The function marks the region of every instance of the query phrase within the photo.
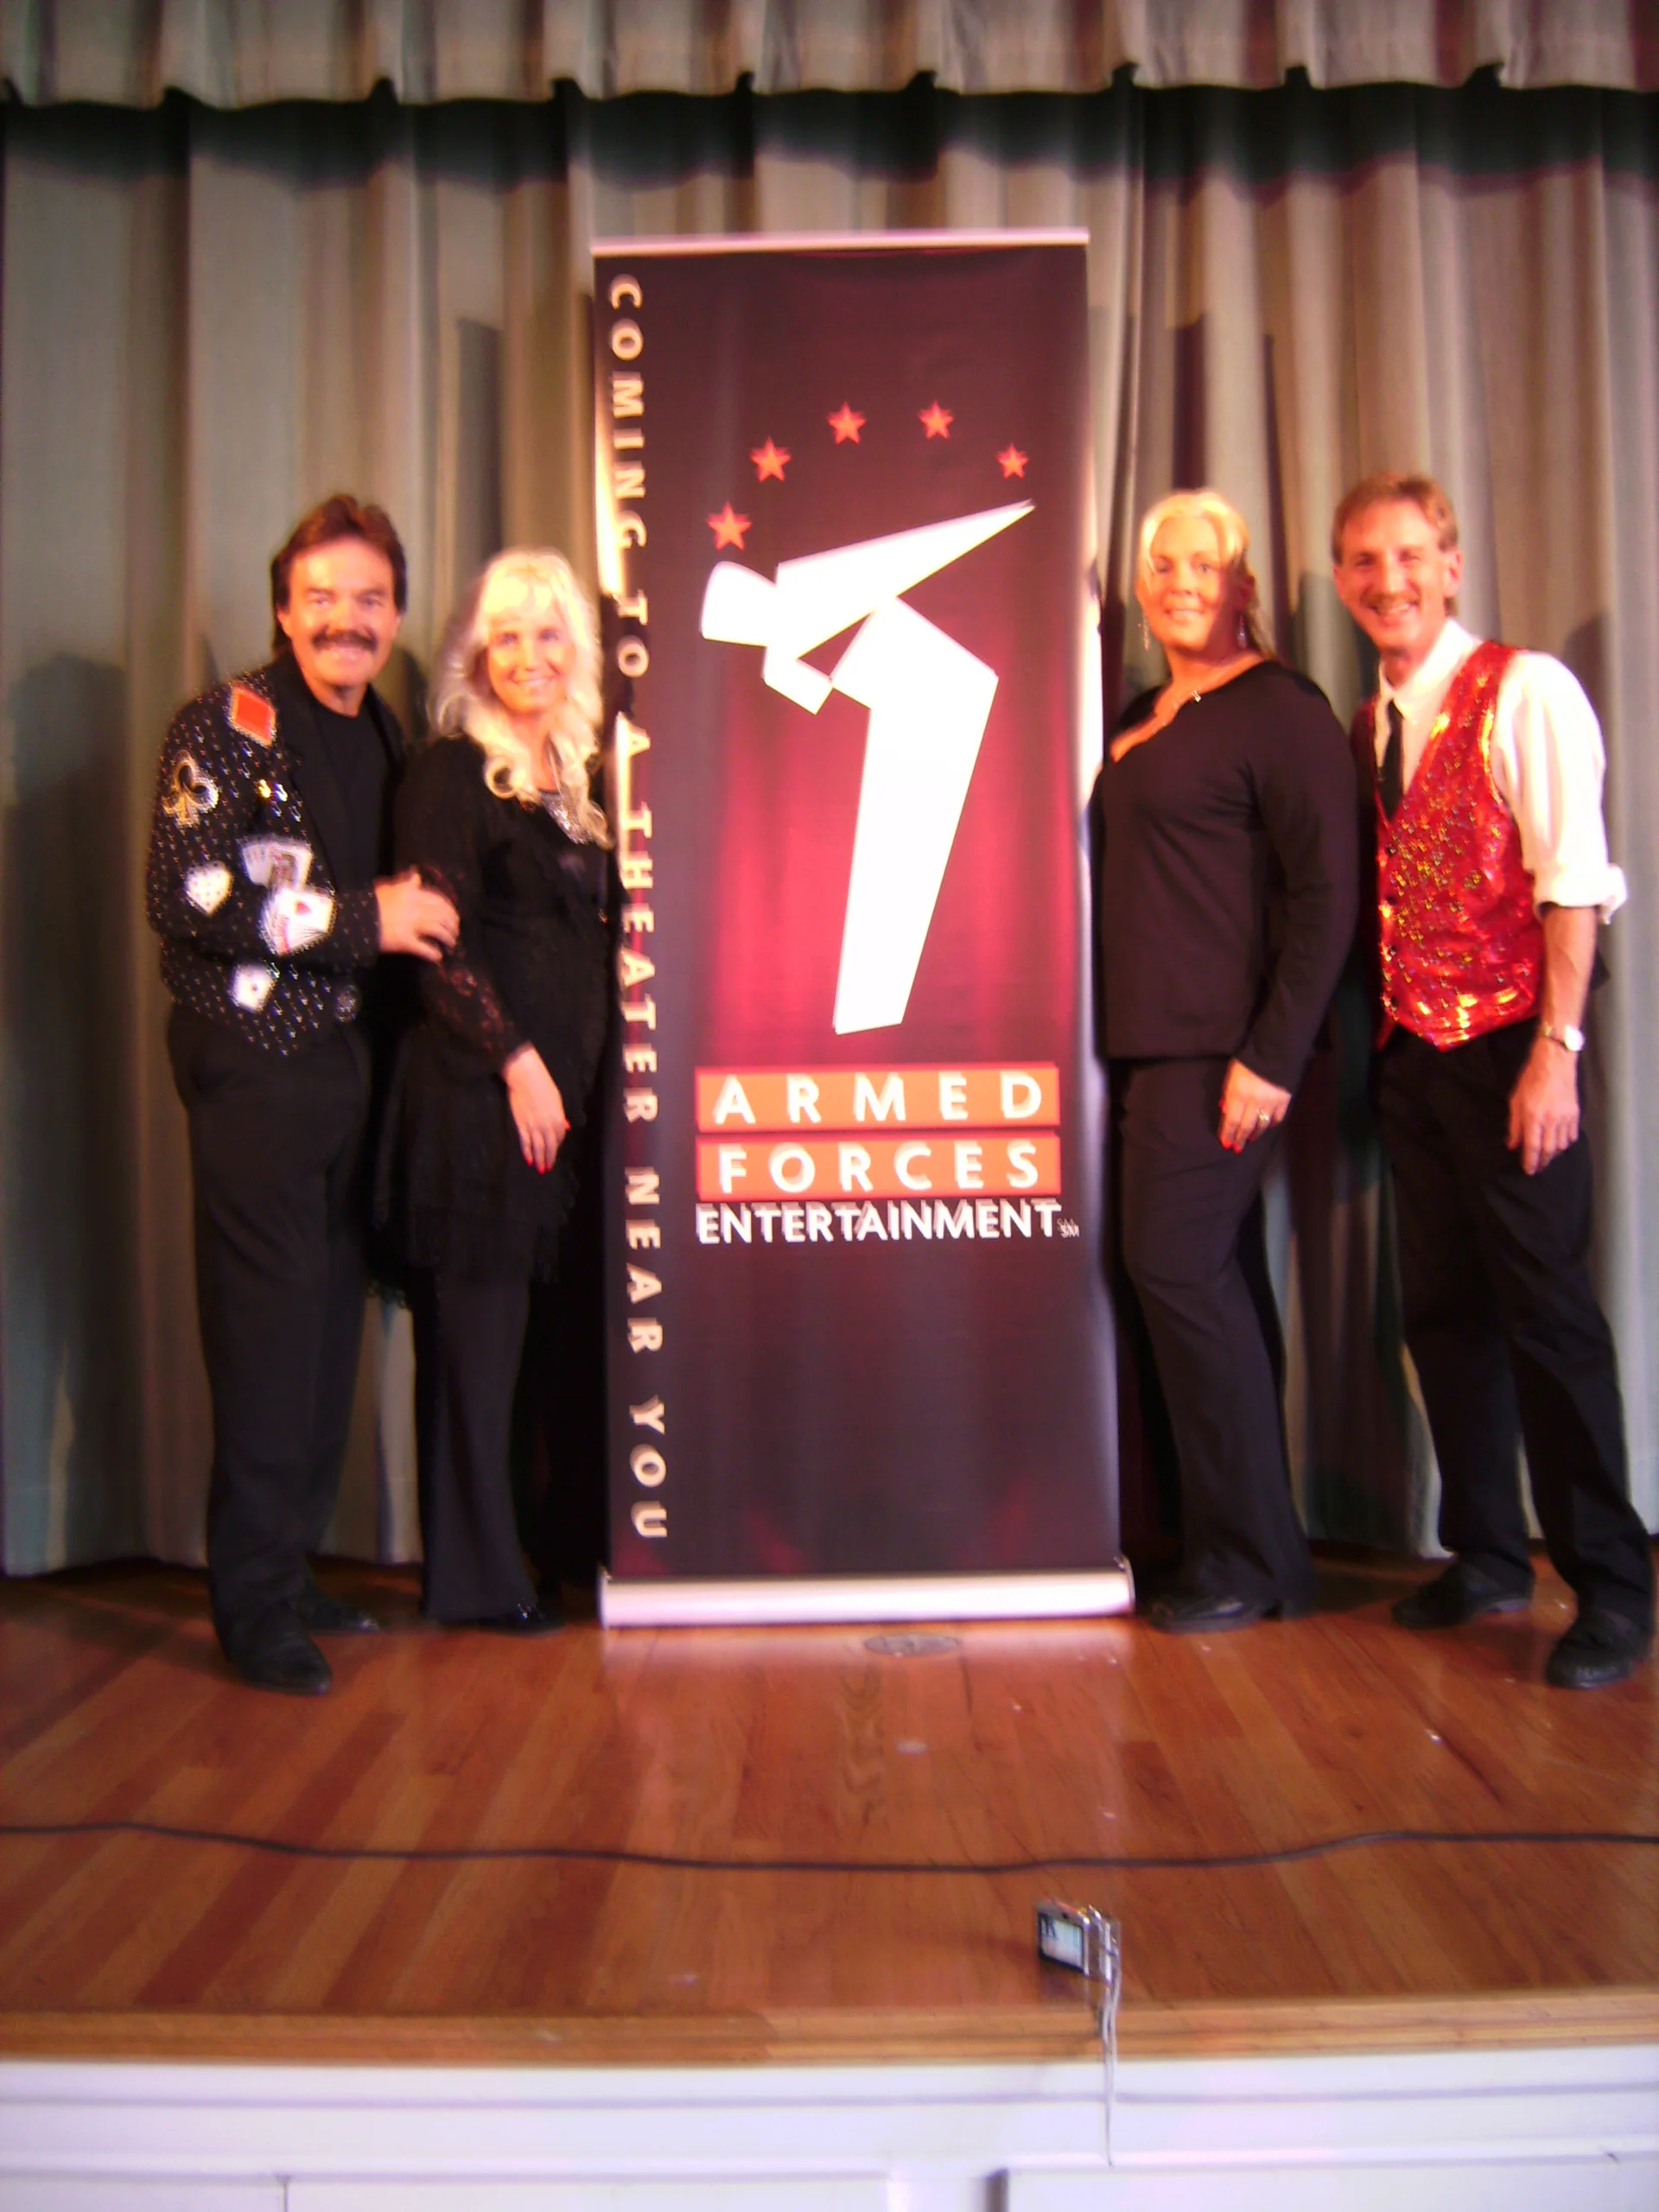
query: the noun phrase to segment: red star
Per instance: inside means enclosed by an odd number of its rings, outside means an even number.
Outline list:
[[[1021,452],[1010,442],[1009,446],[996,456],[1005,479],[1019,477],[1023,479],[1029,455]]]
[[[757,469],[757,481],[764,481],[771,477],[784,481],[785,467],[791,457],[788,451],[777,448],[769,436],[763,448],[751,451],[749,457]]]
[[[923,423],[928,440],[936,437],[949,439],[950,426],[954,419],[952,413],[942,408],[936,400],[929,409],[919,413],[918,419]]]
[[[835,434],[835,442],[838,445],[843,442],[861,442],[859,434],[867,418],[853,410],[844,401],[842,409],[826,419]]]
[[[705,518],[715,537],[715,550],[729,546],[743,550],[744,534],[752,524],[749,518],[735,514],[728,499],[721,513]]]

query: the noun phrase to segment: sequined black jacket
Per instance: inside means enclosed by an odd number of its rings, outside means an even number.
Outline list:
[[[372,886],[339,891],[332,857],[346,848],[346,806],[307,705],[302,676],[284,655],[265,667],[216,686],[181,708],[169,728],[160,758],[146,880],[146,915],[162,940],[162,976],[176,1001],[275,1053],[288,1054],[361,1010],[363,976],[378,957],[378,912]],[[378,740],[387,750],[387,817],[404,748],[397,719],[372,690],[365,700],[365,740]],[[383,861],[389,861],[389,821],[382,825]]]

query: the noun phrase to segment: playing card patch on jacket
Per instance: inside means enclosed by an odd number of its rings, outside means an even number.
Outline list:
[[[181,753],[175,765],[162,803],[163,809],[183,830],[193,830],[203,816],[218,805],[218,787],[188,753]]]
[[[266,837],[244,840],[239,848],[244,872],[251,882],[276,892],[306,884],[313,857],[312,849],[301,840]]]
[[[269,966],[250,963],[238,966],[232,972],[229,987],[231,998],[238,1007],[251,1014],[257,1014],[262,1010],[276,981],[276,971]]]
[[[271,702],[247,686],[240,683],[232,686],[226,709],[227,718],[232,728],[264,745],[272,744],[277,726],[276,711]]]
[[[260,923],[261,934],[272,952],[280,957],[302,950],[326,937],[333,923],[334,899],[328,893],[294,885],[275,891],[264,905]]]
[[[205,915],[212,915],[222,906],[232,890],[233,880],[230,868],[219,863],[206,863],[189,869],[183,879],[185,893],[192,906]]]

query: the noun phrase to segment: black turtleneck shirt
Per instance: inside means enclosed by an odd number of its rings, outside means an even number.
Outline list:
[[[350,842],[348,849],[335,857],[338,884],[341,889],[365,888],[382,873],[382,848],[387,825],[386,788],[389,764],[385,748],[366,701],[355,716],[341,715],[312,695],[311,706],[325,755],[341,793]]]

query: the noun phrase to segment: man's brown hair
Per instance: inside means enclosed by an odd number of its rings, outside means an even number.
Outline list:
[[[1344,496],[1334,514],[1332,529],[1332,558],[1339,566],[1343,558],[1343,537],[1348,523],[1376,505],[1395,503],[1415,505],[1435,531],[1440,551],[1453,550],[1459,544],[1457,518],[1450,500],[1439,483],[1427,474],[1389,471],[1373,474],[1352,486]]]
[[[302,517],[271,561],[270,572],[273,621],[273,645],[280,652],[289,642],[276,615],[289,605],[290,571],[296,557],[326,544],[352,537],[362,540],[385,556],[391,569],[395,608],[402,614],[407,605],[407,566],[404,548],[391,521],[381,506],[360,502],[350,493],[338,493],[324,499]]]

